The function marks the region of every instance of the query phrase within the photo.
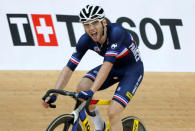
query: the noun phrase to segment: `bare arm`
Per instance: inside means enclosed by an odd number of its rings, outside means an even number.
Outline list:
[[[69,67],[65,66],[61,72],[61,73],[57,81],[56,86],[55,88],[58,89],[64,89],[64,88],[67,84],[71,77],[73,72]]]
[[[100,69],[96,78],[91,88],[92,91],[94,92],[98,90],[102,85],[106,79],[108,75],[109,74],[111,69],[113,65],[112,63],[108,62],[104,62]]]
[[[67,84],[73,72],[69,67],[65,66],[61,72],[61,73],[57,81],[56,86],[55,88],[58,89],[64,89],[64,88]],[[46,109],[47,107],[48,109],[49,105],[47,102],[52,98],[48,97],[47,97],[44,102],[42,99],[42,104]],[[58,95],[57,93],[56,96]]]

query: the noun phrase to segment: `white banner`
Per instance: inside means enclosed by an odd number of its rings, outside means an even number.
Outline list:
[[[120,1],[106,0],[89,0],[85,1],[81,0],[73,0],[69,1],[61,0],[35,0],[31,1],[21,0],[1,0],[0,3],[0,34],[1,38],[0,51],[0,70],[60,70],[65,66],[74,50],[75,50],[75,45],[79,38],[84,32],[82,25],[78,21],[78,14],[81,9],[88,4],[96,4],[102,6],[109,21],[120,24],[129,30],[138,42],[141,54],[145,67],[145,71],[172,72],[195,72],[195,51],[195,44],[193,40],[195,32],[194,24],[195,20],[194,14],[195,1],[191,0],[185,1],[171,0],[149,0],[145,1],[141,0],[132,1],[126,0]],[[76,69],[83,70],[88,70],[102,63],[102,58],[92,51],[88,51]]]

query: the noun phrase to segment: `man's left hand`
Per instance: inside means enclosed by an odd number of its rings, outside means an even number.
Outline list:
[[[87,90],[89,91],[80,91],[78,94],[78,98],[83,98],[81,99],[87,100],[91,97],[93,97],[94,93],[92,90]]]

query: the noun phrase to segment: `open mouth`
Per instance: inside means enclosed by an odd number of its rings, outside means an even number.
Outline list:
[[[91,35],[93,39],[97,39],[97,32],[93,32],[92,34],[91,32]]]

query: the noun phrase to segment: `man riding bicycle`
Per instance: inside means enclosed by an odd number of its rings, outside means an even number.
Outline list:
[[[125,29],[119,25],[114,23],[108,25],[105,18],[104,11],[100,6],[92,5],[88,5],[81,10],[79,15],[81,23],[83,24],[86,33],[81,36],[76,46],[76,51],[72,55],[66,66],[65,66],[60,75],[55,88],[58,89],[64,89],[68,82],[73,72],[81,60],[84,55],[88,50],[92,50],[104,57],[103,64],[100,65],[91,70],[86,74],[84,76],[77,86],[77,92],[79,92],[78,97],[86,100],[93,96],[96,91],[103,90],[118,82],[119,83],[113,96],[112,101],[108,109],[108,117],[111,124],[111,131],[122,131],[122,125],[120,119],[120,115],[127,105],[132,98],[136,91],[143,78],[144,68],[143,70],[143,65],[138,48],[131,34]],[[96,116],[91,118],[94,123],[96,131],[100,130],[104,130],[105,124],[100,115],[97,108],[92,109],[96,112]],[[46,98],[42,103],[46,109],[49,105],[48,103],[56,102],[55,101],[57,97],[55,93],[51,96]]]

